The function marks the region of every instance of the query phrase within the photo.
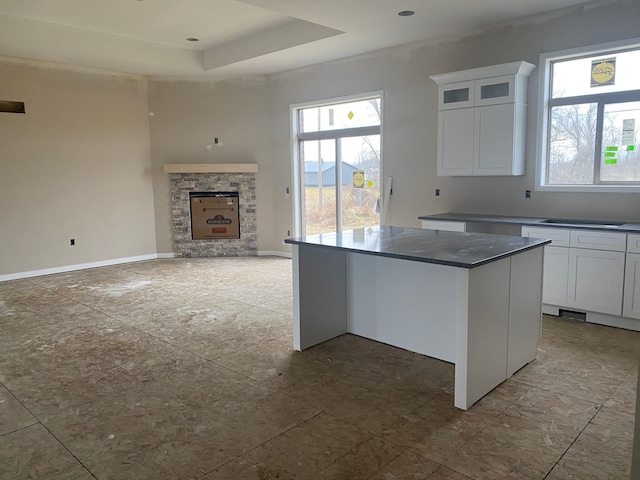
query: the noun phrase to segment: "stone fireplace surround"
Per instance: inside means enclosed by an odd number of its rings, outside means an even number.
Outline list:
[[[164,169],[170,176],[171,199],[175,252],[182,257],[254,256],[258,254],[255,179],[257,171],[257,164],[165,164]],[[240,239],[192,240],[189,192],[235,192],[239,192]]]

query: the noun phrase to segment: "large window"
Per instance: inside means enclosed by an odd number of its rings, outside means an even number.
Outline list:
[[[380,224],[379,199],[381,188],[381,94],[366,96],[352,97],[319,104],[297,105],[292,107],[295,186],[295,235],[308,235],[345,230]]]
[[[640,191],[640,39],[626,42],[541,55],[540,68],[540,85],[541,91],[538,183],[539,189],[575,191]]]

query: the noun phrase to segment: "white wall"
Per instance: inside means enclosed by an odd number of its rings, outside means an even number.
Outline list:
[[[106,74],[84,73],[20,63],[2,62],[0,66],[0,99],[26,102],[26,114],[0,113],[0,275],[127,258],[155,253],[155,230],[152,192],[146,80],[137,77]],[[70,247],[70,238],[76,239],[76,246]]]

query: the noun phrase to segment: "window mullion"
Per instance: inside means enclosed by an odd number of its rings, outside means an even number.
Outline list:
[[[601,183],[601,163],[603,127],[604,123],[604,107],[606,102],[603,99],[598,102],[598,107],[596,119],[596,135],[594,151],[594,174],[593,183],[597,184]]]

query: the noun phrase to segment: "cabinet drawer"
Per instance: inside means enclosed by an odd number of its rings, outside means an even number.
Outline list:
[[[586,230],[571,230],[570,243],[570,247],[624,252],[626,248],[627,235],[624,233],[614,233]]]
[[[466,232],[466,222],[449,221],[429,220],[422,220],[422,229],[441,230],[461,232]]]
[[[551,245],[561,247],[569,247],[570,243],[570,229],[535,227],[523,226],[521,232],[521,237],[542,238],[547,238],[552,240]]]
[[[627,252],[636,253],[640,253],[640,235],[638,234],[628,234],[627,245]]]

